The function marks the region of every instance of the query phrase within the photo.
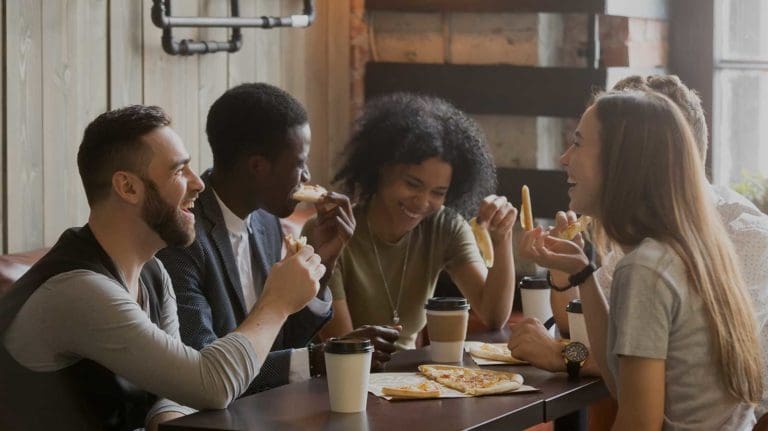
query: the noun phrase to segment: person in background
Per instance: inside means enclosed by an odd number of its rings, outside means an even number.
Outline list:
[[[279,218],[290,216],[297,204],[292,195],[299,187],[311,179],[307,164],[311,143],[311,131],[306,111],[299,101],[283,90],[265,83],[245,83],[228,90],[214,102],[208,113],[206,129],[213,157],[213,167],[201,175],[206,187],[194,207],[196,238],[191,245],[165,248],[158,255],[169,272],[177,298],[181,337],[185,343],[199,350],[231,332],[240,325],[259,300],[274,264],[281,260],[282,231]],[[262,391],[324,373],[323,344],[307,346],[332,313],[330,293],[325,286],[327,277],[321,281],[321,290],[300,311],[288,317],[261,369],[246,394]],[[321,225],[308,239],[327,268],[333,268],[340,252],[357,226],[347,196],[331,192],[315,205]],[[374,339],[377,348],[374,365],[378,367],[388,360],[398,334],[394,328],[369,327],[343,334]]]
[[[499,328],[507,322],[512,308],[515,276],[512,249],[512,237],[517,211],[504,197],[490,194],[496,186],[495,169],[484,136],[475,122],[447,102],[436,98],[401,93],[384,97],[369,103],[343,153],[344,159],[335,177],[346,192],[356,196],[358,204],[353,211],[359,225],[339,259],[329,282],[333,295],[334,317],[321,333],[325,337],[343,334],[360,325],[402,325],[402,331],[396,344],[399,349],[414,349],[416,336],[426,324],[425,304],[433,294],[439,273],[446,271],[484,324],[491,328]],[[490,270],[484,265],[469,226],[464,217],[474,216],[481,225],[487,228],[492,239],[495,261]],[[317,225],[311,220],[304,229],[310,236]]]
[[[614,429],[750,429],[755,421],[752,405],[762,397],[762,364],[753,311],[733,247],[713,203],[696,142],[684,116],[672,100],[658,93],[646,91],[618,91],[599,95],[581,118],[571,146],[560,159],[568,174],[570,210],[592,216],[598,226],[599,250],[621,250],[622,256],[614,270],[609,308],[591,263],[578,244],[552,236],[539,227],[523,235],[521,252],[543,266],[569,274],[569,282],[580,287],[581,300],[593,357],[606,383],[619,404]],[[583,361],[584,347],[572,342],[564,351],[569,362],[579,355]]]
[[[0,428],[9,430],[32,429],[80,430],[91,429],[132,430],[146,426],[153,431],[158,423],[198,409],[222,409],[239,396],[256,376],[284,321],[316,295],[325,268],[311,246],[275,265],[258,302],[240,325],[231,333],[199,351],[185,346],[179,337],[176,303],[170,279],[154,253],[169,245],[188,245],[194,238],[194,214],[189,210],[205,186],[189,166],[190,158],[180,137],[170,128],[170,120],[158,106],[131,106],[103,113],[87,126],[78,154],[78,167],[90,208],[88,224],[65,231],[51,250],[0,299],[0,406]]]

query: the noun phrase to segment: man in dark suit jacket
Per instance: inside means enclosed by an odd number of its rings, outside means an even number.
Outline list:
[[[267,84],[244,84],[229,90],[215,102],[209,112],[206,127],[215,165],[202,176],[206,186],[194,208],[196,241],[187,248],[168,248],[158,253],[172,279],[177,298],[181,337],[186,344],[199,349],[234,330],[242,321],[259,296],[271,266],[280,260],[283,235],[278,217],[288,217],[298,203],[291,197],[301,184],[309,180],[307,164],[310,142],[310,131],[306,112],[299,102],[282,90]],[[252,384],[248,394],[324,373],[323,345],[306,347],[332,313],[330,291],[324,286],[343,247],[354,231],[355,223],[349,199],[337,193],[328,193],[317,205],[318,225],[309,241],[328,270],[317,296],[286,321],[259,375]],[[373,360],[378,364],[388,361],[398,335],[398,328],[366,327],[355,331],[351,335],[371,338],[377,347]]]

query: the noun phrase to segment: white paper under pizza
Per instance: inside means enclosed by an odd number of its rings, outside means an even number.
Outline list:
[[[383,387],[398,387],[408,385],[416,385],[430,380],[419,373],[413,372],[394,372],[392,373],[374,373],[370,374],[368,391],[377,396],[389,400],[394,398],[383,394]],[[455,398],[472,397],[472,396],[439,384],[441,393],[439,398]],[[534,392],[539,390],[534,387],[525,385],[521,385],[517,390],[509,392],[506,394]]]

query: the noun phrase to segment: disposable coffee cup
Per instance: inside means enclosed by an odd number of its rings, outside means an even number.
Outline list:
[[[425,306],[427,318],[428,333],[430,341],[430,352],[432,361],[439,362],[461,362],[463,358],[464,342],[466,335],[468,320],[468,312],[470,307],[465,298],[455,297],[436,297],[429,299]]]
[[[569,330],[569,336],[571,341],[578,341],[588,347],[590,346],[581,304],[580,299],[575,299],[570,301],[566,308],[568,318]]]
[[[535,318],[546,325],[550,322],[547,328],[553,336],[554,334],[554,328],[550,320],[553,316],[550,300],[550,288],[546,278],[541,278],[523,277],[519,284],[521,294],[523,313],[526,318]]]
[[[324,349],[325,363],[331,411],[343,413],[355,413],[365,411],[367,404],[367,395],[373,348],[371,341],[367,339],[351,338],[346,339],[332,338],[326,342]]]

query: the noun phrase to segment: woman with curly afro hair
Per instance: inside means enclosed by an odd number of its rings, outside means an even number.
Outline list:
[[[512,231],[518,212],[506,199],[492,194],[496,185],[495,168],[483,134],[475,122],[448,102],[437,98],[408,94],[394,94],[369,102],[355,132],[342,154],[343,162],[334,180],[358,202],[354,210],[357,227],[339,259],[329,282],[333,295],[334,318],[320,333],[325,337],[343,335],[362,325],[390,325],[401,330],[396,346],[400,349],[414,348],[416,336],[426,323],[425,303],[433,294],[439,273],[445,269],[485,325],[497,329],[506,323],[511,312],[514,290],[514,265],[512,253]],[[469,225],[465,220],[473,216],[490,231],[496,261],[489,270],[483,262]],[[310,221],[307,230],[314,228]]]

